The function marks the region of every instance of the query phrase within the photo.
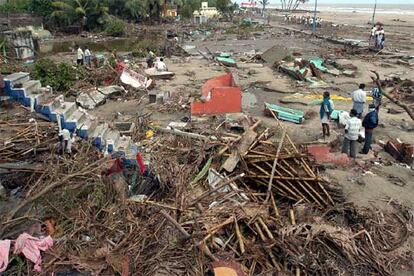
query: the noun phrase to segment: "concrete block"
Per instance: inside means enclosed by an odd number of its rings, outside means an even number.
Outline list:
[[[79,110],[76,110],[74,113],[69,116],[70,117],[66,119],[65,117],[64,121],[65,122],[61,125],[65,128],[71,131],[72,132],[76,130],[78,122],[85,116],[85,113]]]
[[[191,114],[196,116],[199,115],[213,115],[229,113],[238,113],[242,111],[242,95],[240,87],[235,86],[234,80],[232,74],[227,74],[222,76],[216,77],[209,80],[202,86],[202,95],[200,101],[194,101],[191,105]]]

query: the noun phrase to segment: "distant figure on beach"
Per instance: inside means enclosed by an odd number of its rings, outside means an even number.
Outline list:
[[[373,43],[376,47],[376,33],[378,28],[377,24],[376,26],[375,24],[371,30],[370,41],[370,45],[373,41]]]
[[[360,84],[358,90],[352,92],[353,110],[355,110],[357,113],[356,117],[361,118],[364,111],[364,106],[366,102],[366,91],[364,91],[365,87],[365,84]]]
[[[77,48],[77,65],[83,65],[84,63],[84,53],[80,46],[77,45],[75,48]]]
[[[385,40],[385,32],[383,26],[379,26],[378,30],[376,32],[376,46],[378,49],[382,49],[384,48]]]

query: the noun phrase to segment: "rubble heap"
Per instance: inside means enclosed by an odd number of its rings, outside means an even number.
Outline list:
[[[142,153],[157,181],[140,174],[133,164],[110,176],[101,173],[114,163],[109,157],[105,157],[86,140],[76,144],[76,154],[69,156],[58,156],[52,143],[47,155],[42,156],[42,166],[23,185],[16,204],[2,214],[0,239],[12,238],[34,224],[42,224],[55,241],[53,247],[45,252],[42,269],[44,273],[78,271],[96,274],[147,275],[203,275],[219,262],[238,263],[245,274],[256,275],[269,273],[334,275],[341,274],[365,275],[369,274],[390,275],[396,270],[406,268],[412,261],[412,253],[404,245],[411,235],[414,224],[413,213],[390,199],[391,210],[382,212],[368,208],[362,209],[344,201],[342,193],[335,184],[324,180],[307,156],[291,139],[283,127],[269,129],[262,126],[260,121],[246,117],[237,122],[239,133],[232,131],[235,125],[219,119],[188,124],[179,130],[158,128],[154,137],[141,141],[145,148]],[[20,273],[29,264],[13,259],[9,265],[8,273]],[[2,172],[1,179],[11,174],[18,176],[28,172],[9,168],[7,172]],[[48,141],[47,129],[43,129],[45,135],[38,136],[41,144]],[[14,157],[14,161],[27,161],[27,156],[19,154]],[[145,120],[136,126],[142,130]],[[1,154],[1,163],[7,161]]]

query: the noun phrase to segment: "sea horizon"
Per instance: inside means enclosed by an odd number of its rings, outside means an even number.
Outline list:
[[[372,13],[374,9],[374,4],[352,3],[318,3],[318,10],[322,12],[331,12],[354,13]],[[378,4],[376,10],[376,14],[414,14],[414,3],[412,4]],[[307,3],[298,7],[299,9],[312,10],[314,9],[314,3]],[[269,9],[278,9],[282,8],[280,4],[272,4],[267,7]]]

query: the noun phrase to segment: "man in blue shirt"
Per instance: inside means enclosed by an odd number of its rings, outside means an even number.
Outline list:
[[[359,153],[364,154],[368,154],[369,151],[371,147],[372,141],[373,131],[378,125],[379,117],[378,119],[378,115],[375,104],[370,104],[369,107],[369,112],[368,112],[363,120],[362,125],[365,129],[365,141],[364,146],[361,152]]]

